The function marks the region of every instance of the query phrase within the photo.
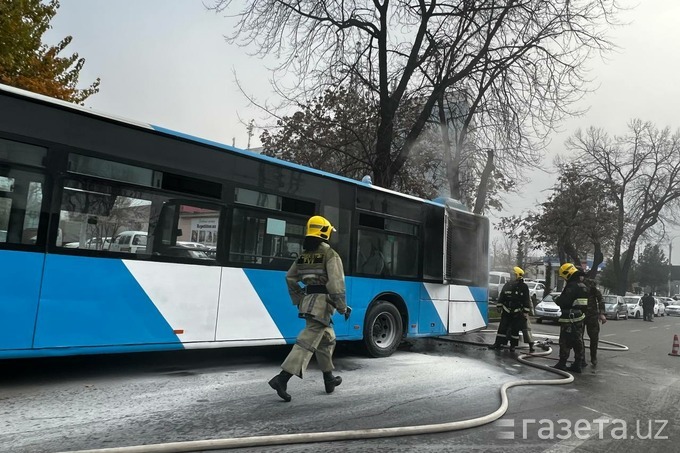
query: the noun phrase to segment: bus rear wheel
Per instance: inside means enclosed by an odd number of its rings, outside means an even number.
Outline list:
[[[403,334],[403,328],[402,319],[398,309],[391,303],[384,301],[378,301],[375,305],[371,307],[367,314],[364,326],[364,345],[369,356],[374,357],[387,357],[393,354],[401,342]]]

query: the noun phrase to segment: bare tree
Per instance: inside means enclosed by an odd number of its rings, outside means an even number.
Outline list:
[[[504,235],[499,238],[493,239],[491,244],[493,260],[492,267],[493,270],[508,271],[514,266],[516,265],[515,261],[515,257],[518,241],[513,237],[508,235]]]
[[[317,0],[298,2],[283,0],[248,0],[240,10],[233,13],[237,22],[227,41],[254,48],[256,56],[273,55],[279,60],[275,71],[292,71],[297,83],[286,91],[306,98],[354,77],[378,98],[379,123],[376,130],[372,170],[375,184],[391,188],[395,176],[404,165],[441,99],[462,95],[469,106],[454,152],[462,150],[469,129],[475,128],[474,140],[484,162],[482,173],[490,180],[493,166],[516,177],[518,166],[538,164],[537,155],[533,152],[560,118],[569,113],[568,106],[585,92],[586,81],[584,63],[593,51],[608,51],[611,46],[604,33],[619,8],[615,0],[459,0],[439,2],[432,0],[363,1]],[[408,129],[401,146],[394,146],[395,122],[399,108],[410,96],[420,102],[420,112]],[[214,0],[212,7],[216,12],[227,11],[234,0]],[[484,188],[480,187],[477,198],[483,195]],[[477,207],[486,204],[477,200]]]
[[[361,179],[370,172],[375,155],[372,151],[378,119],[374,101],[369,93],[358,91],[353,87],[339,87],[327,91],[307,104],[301,104],[293,115],[281,117],[277,122],[277,129],[274,133],[266,129],[260,136],[265,154],[355,179]],[[409,162],[394,176],[393,189],[425,198],[433,198],[439,195],[439,190],[445,183],[441,166],[439,139],[434,130],[427,130],[422,134],[413,154],[409,158]],[[395,141],[398,145],[404,136],[402,132],[408,126],[409,118],[414,114],[415,106],[404,103],[396,120]]]
[[[518,221],[524,224],[534,244],[556,252],[561,264],[570,261],[579,265],[588,254],[592,252],[593,262],[588,276],[595,278],[599,266],[604,260],[604,253],[612,250],[611,225],[616,219],[616,207],[603,183],[591,177],[585,166],[571,162],[558,164],[560,175],[553,189],[553,193],[546,202],[542,203],[538,213],[531,213],[523,218],[513,218],[503,219],[504,222]]]
[[[634,120],[629,125],[627,134],[613,138],[600,129],[590,128],[584,132],[579,131],[567,141],[567,146],[585,171],[605,186],[616,207],[616,220],[608,227],[614,243],[612,264],[619,294],[624,294],[638,240],[663,221],[664,214],[676,210],[680,202],[680,130],[672,134],[668,128],[660,130],[648,122]]]

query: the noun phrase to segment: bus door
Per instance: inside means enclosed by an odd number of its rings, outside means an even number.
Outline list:
[[[0,286],[2,290],[0,298],[0,320],[2,320],[2,334],[0,334],[0,350],[19,349],[27,349],[32,348],[45,255],[39,244],[43,244],[46,230],[46,216],[41,216],[44,181],[44,175],[34,172],[0,167],[0,270]]]

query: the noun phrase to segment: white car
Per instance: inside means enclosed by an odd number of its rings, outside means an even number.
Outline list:
[[[669,305],[665,307],[665,314],[669,316],[680,316],[680,304],[675,303],[677,304],[669,304]]]
[[[642,318],[643,314],[642,300],[642,296],[625,296],[624,300],[627,306],[628,312],[629,317],[632,317],[637,319]]]
[[[87,240],[84,247],[80,247],[80,242],[72,242],[64,244],[63,247],[68,248],[82,248],[96,250],[108,250],[111,244],[111,238],[107,237],[103,238],[94,237]]]
[[[555,298],[560,295],[560,292],[555,292],[549,294],[541,301],[535,306],[534,310],[534,314],[536,318],[537,323],[542,323],[543,320],[551,320],[558,322],[561,315],[561,309],[555,302]]]
[[[659,297],[655,297],[654,314],[655,318],[656,317],[662,316],[661,317],[665,316],[665,305],[663,300],[664,298]]]
[[[142,253],[146,253],[147,239],[147,232],[143,231],[124,231],[116,236],[112,241],[108,250],[115,252]]]
[[[661,301],[664,305],[665,306],[667,306],[671,304],[676,304],[677,302],[676,300],[670,297],[661,296],[657,296],[656,299]]]
[[[628,320],[628,313],[627,306],[625,302],[623,297],[618,295],[603,295],[603,302],[605,306],[605,317],[608,319],[618,320],[621,318]]]
[[[543,299],[545,288],[544,284],[534,281],[525,281],[525,282],[529,288],[529,292],[532,303],[535,307],[537,303]]]
[[[204,244],[198,242],[182,241],[177,241],[177,244],[186,248],[205,250],[206,250],[210,248]]]
[[[511,280],[510,274],[506,272],[491,271],[489,274],[489,290],[488,294],[489,300],[497,300],[499,296],[501,290],[506,283]]]

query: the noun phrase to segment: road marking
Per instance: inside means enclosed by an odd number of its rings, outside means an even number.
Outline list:
[[[592,408],[585,406],[580,406],[586,409],[599,414],[603,416],[608,418],[612,418],[611,416],[607,414]]]
[[[603,337],[608,337],[615,336],[615,334],[605,334],[607,335],[603,335],[599,336],[602,338]]]
[[[642,331],[639,329],[635,329],[637,330],[632,330],[629,332],[638,332]]]
[[[650,327],[650,329],[656,329],[659,327],[654,326],[656,327]]]

